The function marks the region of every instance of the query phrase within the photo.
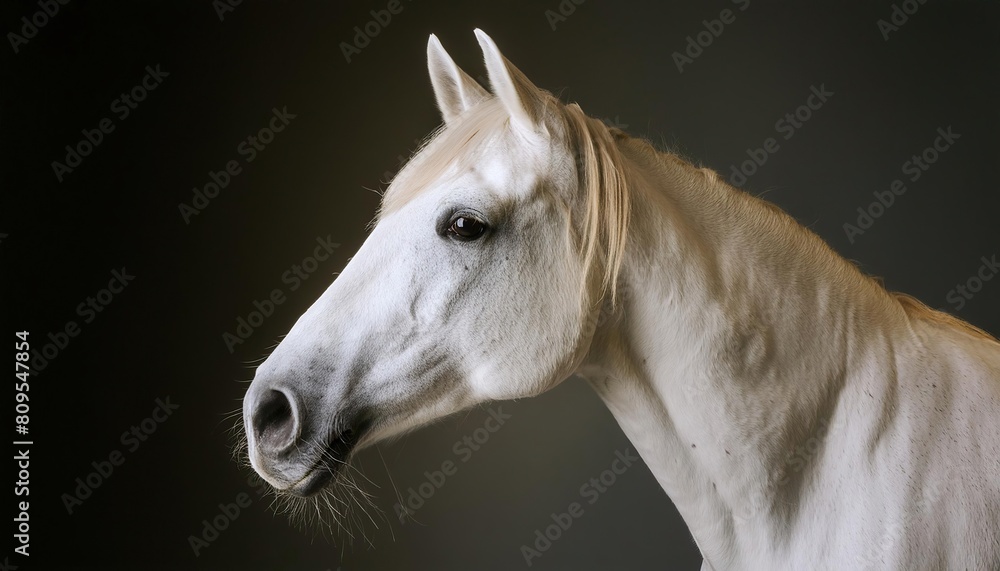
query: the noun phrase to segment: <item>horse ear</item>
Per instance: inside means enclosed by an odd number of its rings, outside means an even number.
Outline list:
[[[533,131],[537,130],[541,123],[544,101],[541,90],[534,85],[527,77],[504,57],[492,39],[477,27],[475,33],[482,49],[489,78],[493,92],[504,104],[514,121]]]
[[[488,92],[473,79],[460,69],[446,51],[436,36],[431,34],[427,45],[428,67],[431,81],[438,106],[446,123],[450,122],[466,110],[489,96]]]

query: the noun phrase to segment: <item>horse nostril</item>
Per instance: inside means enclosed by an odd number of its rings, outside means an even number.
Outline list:
[[[259,401],[253,419],[254,428],[259,445],[272,452],[280,451],[287,448],[293,444],[298,435],[296,414],[293,409],[294,403],[283,392],[276,390],[268,390]]]

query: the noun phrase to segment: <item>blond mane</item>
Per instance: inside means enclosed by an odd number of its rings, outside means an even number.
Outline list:
[[[855,271],[895,304],[911,319],[919,319],[957,330],[969,335],[999,344],[1000,340],[988,332],[960,318],[946,312],[932,308],[913,296],[905,293],[889,291],[881,278],[865,274],[856,263],[843,257],[831,247],[828,243],[801,224],[779,206],[758,196],[753,195],[740,188],[730,185],[710,169],[697,167],[677,154],[658,150],[654,144],[644,139],[630,139],[641,144],[643,151],[654,155],[660,162],[668,162],[685,170],[691,180],[701,178],[706,184],[721,186],[757,205],[773,215],[784,218],[799,231],[814,238],[821,248]]]
[[[561,118],[577,152],[580,184],[585,196],[584,229],[583,249],[585,276],[589,273],[598,260],[603,262],[602,297],[609,294],[613,304],[617,301],[618,277],[624,256],[631,212],[631,201],[622,156],[608,127],[601,122],[586,115],[578,105],[561,106]]]
[[[950,314],[930,307],[911,295],[900,292],[888,292],[897,303],[901,306],[908,316],[912,318],[922,319],[961,331],[974,337],[982,338],[1000,345],[1000,340],[988,332],[962,319]]]
[[[675,154],[658,150],[655,145],[644,139],[636,139],[587,115],[575,104],[564,105],[547,93],[547,115],[555,118],[576,155],[579,183],[584,198],[581,242],[580,247],[586,277],[598,268],[603,268],[601,294],[596,301],[609,294],[612,302],[617,299],[619,270],[624,256],[629,226],[631,202],[624,164],[616,139],[627,139],[639,143],[660,160],[674,164],[711,184],[724,186],[777,215],[786,217],[804,232],[811,234],[777,205],[729,185],[712,170],[697,167]],[[498,98],[490,98],[469,109],[459,120],[443,126],[429,135],[410,161],[393,179],[383,198],[378,220],[398,210],[434,183],[459,173],[490,149],[490,143],[510,127],[510,115]],[[886,290],[882,281],[866,275],[852,262],[844,259],[823,241],[829,251],[870,279],[912,318],[923,319],[954,328],[975,336],[999,343],[991,334],[953,315],[931,308],[910,295]]]

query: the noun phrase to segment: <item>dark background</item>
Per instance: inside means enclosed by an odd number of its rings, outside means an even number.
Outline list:
[[[237,409],[256,361],[313,301],[362,242],[379,201],[377,194],[404,156],[439,122],[425,68],[426,37],[433,31],[472,77],[484,75],[473,27],[482,27],[533,81],[599,116],[724,173],[775,132],[774,122],[805,102],[813,85],[835,93],[743,186],[783,207],[872,275],[994,333],[1000,332],[1000,279],[987,284],[959,310],[945,296],[979,270],[981,257],[1000,253],[997,189],[1000,11],[995,3],[928,1],[885,41],[876,22],[892,15],[893,2],[751,2],[745,11],[729,1],[637,3],[586,0],[553,29],[545,11],[559,11],[559,2],[403,2],[403,10],[348,63],[341,50],[386,2],[241,3],[221,20],[210,2],[87,3],[73,0],[15,52],[4,44],[0,137],[3,176],[0,216],[4,335],[26,328],[38,350],[71,319],[82,329],[31,382],[31,559],[4,550],[0,558],[22,569],[518,569],[526,565],[519,549],[579,496],[579,487],[631,446],[586,384],[574,378],[540,398],[502,405],[512,418],[403,525],[393,515],[393,482],[404,496],[447,460],[457,460],[452,444],[482,426],[489,410],[476,409],[358,455],[385,519],[362,540],[329,542],[297,530],[248,484],[248,471],[231,460],[228,412]],[[701,560],[686,528],[648,470],[641,464],[630,469],[531,566],[540,569],[697,569]],[[850,243],[843,228],[901,173],[901,165],[949,126],[962,137],[865,232]],[[288,299],[232,354],[221,339],[274,288],[283,288]],[[178,206],[234,158],[244,170],[188,225]],[[737,18],[680,74],[670,56],[727,7]],[[50,166],[107,116],[116,128],[60,184]],[[70,516],[60,499],[115,449],[126,459]],[[196,557],[187,539],[244,491],[253,502]],[[119,435],[151,414],[155,399],[168,397],[180,407],[133,453],[123,446]],[[89,324],[74,309],[123,267],[136,279]],[[249,165],[237,151],[237,144],[267,125],[274,107],[297,116]],[[122,121],[108,107],[158,63],[170,75]],[[317,236],[343,244],[293,293],[280,276],[311,253]],[[0,9],[0,30],[19,33],[22,18],[41,9],[33,2],[5,2]],[[4,468],[8,491],[17,473],[12,462]]]

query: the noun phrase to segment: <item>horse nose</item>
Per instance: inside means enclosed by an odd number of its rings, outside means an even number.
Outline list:
[[[256,441],[262,452],[271,456],[282,452],[294,445],[301,433],[300,410],[293,395],[288,390],[266,389],[260,393],[252,410],[252,425]]]

